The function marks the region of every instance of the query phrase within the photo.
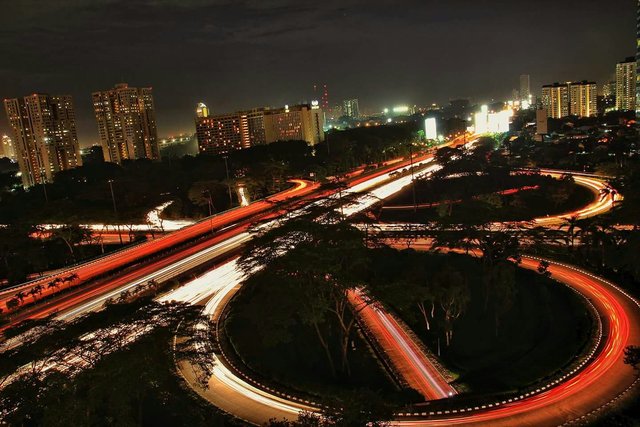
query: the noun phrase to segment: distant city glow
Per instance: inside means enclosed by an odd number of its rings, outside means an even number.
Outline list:
[[[401,114],[408,113],[410,109],[409,108],[408,106],[397,106],[392,109],[393,113],[397,114]]]
[[[480,112],[475,114],[474,130],[476,134],[495,133],[502,133],[509,132],[510,128],[510,122],[513,115],[513,109],[508,109],[495,113],[489,113],[488,106],[483,105]]]

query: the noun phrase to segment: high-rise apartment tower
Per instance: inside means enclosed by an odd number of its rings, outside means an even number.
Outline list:
[[[53,181],[54,173],[74,168],[82,164],[76,130],[75,115],[72,97],[67,95],[59,96],[51,96],[47,94],[33,94],[20,99],[5,99],[4,103],[8,120],[14,135],[13,141],[15,153],[20,169],[24,188]]]

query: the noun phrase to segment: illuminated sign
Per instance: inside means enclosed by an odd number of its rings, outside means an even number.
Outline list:
[[[429,118],[425,119],[425,135],[427,140],[436,140],[438,136],[437,131],[437,126],[436,119],[434,118]]]
[[[479,134],[490,133],[502,133],[509,132],[510,128],[510,122],[513,115],[513,109],[508,109],[495,113],[488,113],[488,106],[482,106],[481,112],[475,114],[475,133]]]
[[[398,114],[404,114],[409,112],[409,107],[407,106],[397,106],[392,109],[393,113]]]

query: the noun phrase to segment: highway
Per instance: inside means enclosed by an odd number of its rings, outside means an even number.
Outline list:
[[[585,174],[577,172],[561,171],[546,169],[536,170],[536,172],[558,179],[565,175],[571,175],[575,183],[590,190],[594,195],[595,201],[584,208],[571,212],[533,219],[530,224],[537,226],[550,226],[561,225],[567,219],[573,217],[577,219],[584,219],[602,214],[610,210],[613,204],[623,201],[623,196],[617,193],[610,197],[602,197],[604,191],[608,186],[607,182],[601,177],[596,176],[592,174]],[[394,205],[384,206],[383,209],[392,211],[403,210],[412,210],[416,208],[431,208],[443,202],[430,203],[414,205]],[[502,195],[509,194],[513,194],[520,191],[537,190],[537,186],[505,190],[495,193]],[[461,202],[456,199],[456,203]]]
[[[504,403],[498,402],[490,408],[462,408],[449,414],[402,414],[396,425],[442,425],[465,424],[498,425],[523,425],[555,425],[586,413],[604,404],[621,392],[634,378],[629,368],[622,364],[621,351],[629,343],[639,343],[638,326],[640,322],[637,303],[607,282],[571,268],[552,263],[550,270],[554,277],[577,289],[593,301],[604,321],[607,331],[604,349],[579,372],[565,381],[554,384],[534,395]],[[180,371],[197,392],[220,408],[252,423],[260,424],[271,418],[293,418],[301,410],[317,410],[316,405],[281,394],[242,376],[227,360],[216,354],[211,354],[214,370],[207,389],[200,388],[195,383],[192,367],[182,365]],[[237,268],[236,261],[232,260],[162,297],[166,300],[174,300],[205,304],[204,312],[214,318],[220,314],[231,296],[241,285],[244,278]],[[154,265],[148,272],[137,271],[135,276],[114,287],[118,292],[189,266],[195,266],[221,255],[231,253],[252,236],[246,229],[240,229],[219,234],[220,241],[213,245],[207,240],[207,245],[186,256],[183,250],[167,266],[167,271]],[[411,184],[411,176],[391,177],[393,171],[407,166],[405,162],[378,174],[353,180],[347,192],[355,193],[368,192],[344,208],[346,216],[358,213]],[[421,359],[411,346],[410,341],[402,342],[403,331],[394,327],[393,318],[385,316],[384,311],[375,312],[375,307],[370,307],[384,327],[379,336],[389,332],[392,345],[404,349],[397,354],[407,359],[413,373],[422,371],[421,378],[428,385],[423,394],[435,392],[429,398],[436,399],[456,392],[447,389],[447,385],[438,382],[438,373],[429,372],[430,368],[416,361]],[[104,289],[89,298],[84,296],[57,313],[68,319],[99,307],[109,295]],[[599,196],[594,205],[581,210],[579,215],[590,216],[606,211],[611,205],[600,205]],[[427,174],[439,168],[427,157],[413,160],[424,169],[419,174]],[[525,260],[524,266],[531,268],[538,260]],[[561,221],[569,214],[557,217],[555,221]],[[611,379],[601,385],[603,378]]]
[[[437,400],[454,396],[457,392],[449,383],[449,381],[430,359],[399,322],[379,305],[374,303],[362,308],[359,314],[360,319],[367,329],[375,336],[378,343],[391,363],[398,372],[403,380],[412,388],[420,393],[427,400]],[[352,291],[349,296],[353,305],[357,307],[365,304],[362,298],[358,292]]]
[[[640,309],[636,301],[607,281],[575,268],[550,261],[549,271],[553,278],[575,289],[591,301],[603,320],[604,338],[601,348],[581,369],[534,392],[478,407],[454,409],[445,413],[423,413],[399,414],[395,425],[409,426],[452,425],[558,425],[596,410],[627,391],[636,379],[633,370],[622,362],[622,351],[627,345],[640,343]],[[184,376],[201,395],[220,408],[255,424],[260,424],[271,418],[289,417],[301,409],[309,410],[309,404],[304,404],[269,389],[255,384],[249,378],[240,378],[234,369],[215,372],[209,381],[209,389],[201,389],[188,377],[189,367],[181,366]],[[371,205],[373,200],[387,196],[407,185],[406,181],[399,180],[372,190],[373,197],[363,197],[352,206],[352,214]],[[596,215],[610,209],[612,201],[600,200],[599,192],[602,182],[590,181],[588,185],[599,195],[592,204],[574,213],[581,217]],[[215,318],[224,307],[224,302],[241,286],[239,282],[227,287],[228,293],[221,292],[208,304],[205,313]],[[404,347],[399,356],[405,358],[408,372],[403,376],[408,379],[417,372],[428,370],[416,363],[412,350],[396,339],[391,339],[392,344]],[[384,326],[379,332],[379,338],[383,343],[386,334],[402,335],[402,331],[394,331],[393,321],[375,306],[370,309]],[[429,387],[437,390],[432,399],[450,394],[445,385],[431,383],[422,393],[431,393]],[[525,258],[522,264],[524,268],[537,268],[540,260]],[[566,215],[540,219],[545,225],[559,223]],[[215,366],[225,366],[229,362],[212,355]],[[430,165],[423,174],[436,169],[437,165]],[[420,391],[420,386],[417,380],[413,384]],[[438,391],[438,385],[446,387]]]
[[[174,277],[191,268],[195,267],[238,248],[240,244],[224,250],[210,248],[248,230],[253,222],[276,217],[280,214],[272,209],[274,204],[294,199],[300,206],[331,196],[337,190],[320,190],[318,184],[300,180],[293,180],[295,187],[264,200],[219,214],[152,241],[127,248],[112,254],[66,269],[57,270],[54,274],[0,292],[0,308],[6,309],[6,303],[21,291],[23,300],[16,313],[12,314],[10,323],[3,325],[0,331],[25,320],[45,317],[55,314],[57,318],[72,318],[91,309],[99,308],[107,299],[150,280],[165,281]],[[342,193],[362,191],[388,179],[390,173],[405,168],[412,163],[417,165],[430,160],[432,155],[415,156],[413,160],[388,161],[385,168],[366,174],[364,167],[347,174],[349,189]],[[214,234],[194,244],[185,245],[199,236],[207,236],[213,228]],[[32,295],[27,291],[40,285],[40,293]],[[179,248],[167,254],[162,252],[175,246]],[[66,280],[72,274],[78,274],[78,279]],[[122,269],[134,263],[136,268]],[[150,256],[152,261],[139,262]],[[457,144],[460,140],[455,140],[447,144]],[[52,295],[62,291],[59,295]]]
[[[295,418],[301,410],[312,411],[316,405],[311,402],[301,401],[291,396],[282,394],[266,386],[256,383],[250,378],[242,375],[242,369],[234,369],[230,361],[221,355],[214,352],[211,356],[214,369],[206,388],[202,388],[195,379],[194,368],[186,363],[180,364],[180,370],[184,378],[198,394],[226,412],[254,424],[262,424],[273,418]],[[397,364],[398,369],[407,374],[406,382],[419,384],[418,388],[429,400],[452,396],[456,393],[420,349],[418,345],[398,324],[395,319],[384,312],[380,307],[375,307],[375,318],[380,320],[380,336],[376,337],[384,350],[389,352],[391,363]],[[392,170],[389,173],[374,177],[350,187],[344,192],[358,196],[354,200],[342,208],[343,215],[350,216],[362,212],[381,200],[398,192],[411,183],[412,179],[411,175],[398,177]],[[215,321],[221,316],[227,303],[241,286],[244,277],[234,260],[229,263],[237,274],[226,285],[214,284],[219,290],[206,304],[203,313]],[[415,173],[417,177],[425,176],[439,169],[430,156],[415,163],[421,169]],[[403,369],[402,363],[408,361],[416,369],[412,372]],[[358,295],[352,293],[351,297],[354,303],[358,304]],[[368,308],[363,311],[366,317],[370,312]],[[400,351],[391,352],[392,348]]]
[[[612,283],[572,266],[547,260],[550,264],[549,270],[552,278],[576,290],[591,301],[602,319],[603,327],[603,341],[597,354],[584,365],[582,369],[562,381],[558,380],[539,389],[539,392],[493,403],[491,408],[487,407],[483,409],[464,408],[446,416],[434,414],[430,419],[420,419],[422,414],[406,414],[416,420],[400,420],[393,425],[406,426],[490,425],[495,426],[556,426],[572,420],[580,418],[596,410],[629,390],[638,378],[631,367],[623,363],[623,350],[627,345],[640,343],[640,307],[636,301]],[[522,267],[535,270],[539,266],[540,259],[524,257]]]
[[[5,313],[13,310],[7,306],[7,302],[12,299],[17,292],[23,292],[24,296],[21,307],[34,303],[46,296],[50,296],[62,290],[64,286],[50,287],[51,282],[56,279],[65,280],[73,274],[78,276],[70,280],[67,287],[75,287],[95,278],[117,270],[155,254],[162,252],[218,229],[225,227],[273,208],[273,204],[295,198],[303,197],[318,189],[319,185],[301,180],[294,180],[295,186],[266,200],[259,201],[248,206],[231,210],[204,220],[154,240],[133,246],[65,270],[54,275],[36,279],[25,284],[0,291],[0,306]],[[39,284],[42,292],[35,296],[27,292]]]
[[[55,313],[55,318],[61,320],[71,320],[77,316],[99,308],[108,300],[127,290],[132,289],[151,280],[162,281],[223,254],[229,254],[246,242],[252,235],[246,226],[240,228],[236,227],[216,236],[220,243],[212,246],[209,240],[189,249],[193,254],[185,257],[185,250],[145,267],[138,268],[132,273],[107,282],[107,287],[98,286],[94,289],[90,287],[79,287],[76,294],[66,295],[63,299],[50,306],[43,304],[34,305],[41,315]],[[227,300],[230,291],[236,288],[244,278],[233,260],[159,298],[160,301],[179,301],[195,303],[209,300],[205,310]],[[368,207],[380,197],[385,197],[410,183],[411,177],[406,176],[389,181],[391,175],[396,170],[407,166],[407,162],[401,162],[386,170],[373,174],[352,179],[344,193],[357,193],[376,187],[372,196],[364,195],[345,209],[353,212],[357,212]],[[307,404],[296,402],[289,404],[282,398],[261,396],[259,389],[236,378],[220,363],[215,362],[213,375],[221,381],[217,388],[212,387],[208,390],[218,389],[223,386],[236,393],[240,390],[251,398],[251,403],[242,400],[240,407],[249,408],[268,401],[268,406],[287,411],[289,415],[296,414],[302,409],[314,409]],[[431,156],[413,159],[415,166],[433,168],[430,164]],[[276,225],[275,220],[260,226],[267,227]],[[158,262],[168,263],[167,267],[159,268]],[[34,314],[26,310],[25,315],[31,319]],[[19,338],[8,344],[13,345],[19,343]],[[312,203],[324,203],[322,199]],[[329,197],[340,197],[335,194]]]
[[[528,221],[514,222],[497,222],[491,226],[497,229],[502,229],[511,224],[528,227],[557,227],[561,226],[569,219],[574,218],[578,220],[585,219],[597,216],[607,212],[617,203],[621,202],[623,199],[622,195],[616,194],[612,197],[602,197],[602,191],[608,187],[608,183],[604,179],[591,176],[585,176],[581,174],[572,174],[571,172],[559,173],[558,171],[542,170],[539,172],[558,178],[562,175],[569,174],[573,176],[575,183],[588,189],[594,194],[594,200],[588,205],[580,209],[556,215],[535,218]],[[400,231],[413,229],[419,230],[424,224],[395,222],[393,223],[380,223],[375,226],[382,231]]]

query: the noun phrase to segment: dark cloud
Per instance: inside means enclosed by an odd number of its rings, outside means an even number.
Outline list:
[[[122,81],[154,87],[161,133],[192,129],[192,111],[196,102],[204,99],[215,112],[260,105],[276,105],[308,99],[314,82],[327,82],[334,102],[346,97],[359,97],[364,107],[375,108],[394,102],[446,102],[449,98],[463,96],[483,100],[507,95],[516,86],[519,73],[531,73],[534,85],[568,79],[609,79],[616,62],[635,53],[635,0],[588,1],[556,0],[326,0],[319,2],[284,0],[0,0],[0,97],[20,96],[36,91],[71,94],[75,96],[83,145],[97,138],[91,115],[90,93]],[[0,113],[0,130],[6,131],[5,115]]]

